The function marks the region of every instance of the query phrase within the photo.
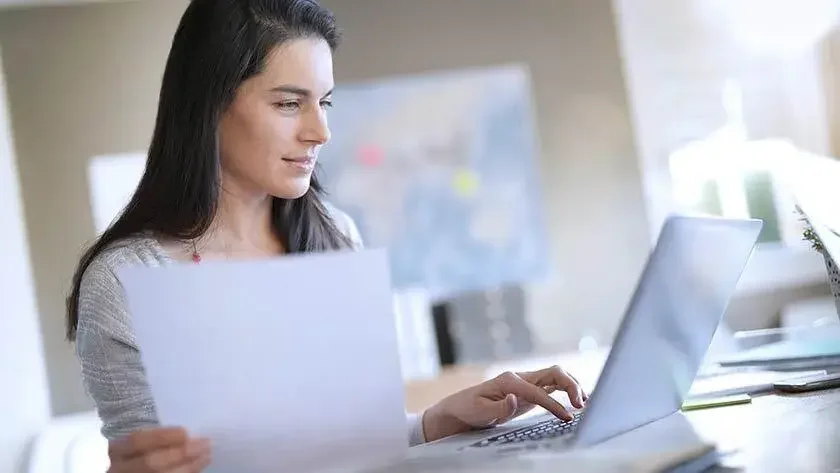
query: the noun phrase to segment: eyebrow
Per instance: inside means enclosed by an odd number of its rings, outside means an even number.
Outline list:
[[[312,96],[312,92],[308,89],[300,87],[289,85],[281,85],[271,89],[272,92],[282,92],[294,94],[303,97],[308,97]],[[331,89],[323,96],[326,97],[333,93],[333,89]]]

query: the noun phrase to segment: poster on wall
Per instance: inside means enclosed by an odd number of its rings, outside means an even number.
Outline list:
[[[435,297],[447,297],[467,291],[493,289],[507,284],[526,282],[542,278],[548,273],[549,257],[537,168],[538,148],[529,72],[524,66],[510,65],[496,67],[388,78],[367,83],[339,85],[333,95],[335,106],[330,112],[331,141],[320,153],[321,176],[330,202],[354,218],[367,247],[388,247],[394,286],[398,289],[422,288]]]

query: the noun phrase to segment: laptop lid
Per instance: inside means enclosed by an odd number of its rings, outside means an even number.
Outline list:
[[[403,387],[398,351],[388,264],[384,249],[355,252],[335,252],[255,261],[207,262],[158,268],[136,267],[124,269],[120,274],[160,423],[186,427],[192,434],[209,437],[213,445],[213,462],[207,472],[307,471],[339,465],[384,461],[405,456],[408,444]]]
[[[748,220],[673,215],[666,219],[654,249],[648,260],[621,324],[574,440],[577,445],[590,445],[667,416],[679,410],[692,383],[743,271],[754,249],[762,224],[760,220]]]

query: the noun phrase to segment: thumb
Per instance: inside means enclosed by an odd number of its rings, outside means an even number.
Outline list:
[[[515,415],[515,413],[518,407],[518,402],[516,396],[513,394],[507,394],[504,399],[498,401],[494,401],[492,407],[493,407],[492,412],[494,419],[492,423],[496,424],[500,424],[505,422]]]

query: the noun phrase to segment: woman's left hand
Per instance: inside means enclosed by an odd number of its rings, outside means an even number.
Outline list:
[[[583,391],[575,378],[556,365],[539,371],[518,373],[506,372],[490,380],[448,396],[427,410],[423,417],[423,427],[426,441],[432,441],[477,428],[485,428],[506,422],[527,412],[537,405],[541,406],[559,418],[572,421],[572,416],[562,404],[549,395],[556,390],[565,391],[574,407],[582,408],[589,397]]]

